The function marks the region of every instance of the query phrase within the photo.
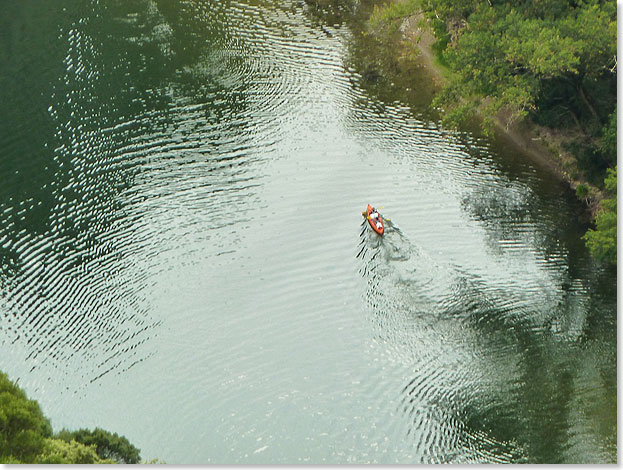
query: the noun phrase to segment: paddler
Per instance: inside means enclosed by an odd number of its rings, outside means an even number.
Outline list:
[[[381,216],[375,208],[372,208],[372,209],[369,216],[370,219],[375,220],[376,227],[379,228],[383,225],[382,224],[379,218]]]

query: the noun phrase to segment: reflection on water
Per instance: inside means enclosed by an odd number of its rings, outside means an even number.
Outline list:
[[[376,337],[390,348],[394,357],[412,365],[415,375],[403,389],[403,410],[413,422],[407,433],[418,451],[417,463],[567,462],[572,461],[590,462],[596,459],[594,438],[590,445],[580,444],[581,428],[603,428],[605,418],[615,428],[615,413],[603,411],[581,417],[576,406],[599,389],[600,402],[614,400],[616,385],[611,381],[603,382],[603,368],[615,358],[612,350],[608,359],[598,360],[600,372],[595,373],[593,353],[589,363],[578,359],[578,352],[590,344],[585,340],[586,320],[585,289],[581,280],[568,281],[553,292],[535,292],[535,288],[524,283],[516,289],[528,289],[528,296],[507,288],[513,281],[506,280],[506,291],[450,266],[443,267],[410,242],[393,223],[382,238],[373,233],[363,221],[358,257],[362,263],[359,272],[367,282],[366,296]],[[507,220],[515,219],[507,212]]]
[[[159,457],[170,463],[234,463],[613,462],[616,452],[616,280],[612,271],[593,265],[582,245],[577,203],[568,190],[514,151],[479,136],[445,130],[423,106],[430,100],[425,85],[406,94],[391,87],[387,59],[375,56],[354,15],[367,1],[352,10],[337,2],[148,0],[84,2],[8,5],[0,22],[0,112],[3,118],[0,201],[0,366],[40,401],[55,427],[104,427],[128,436],[146,458]],[[366,203],[383,204],[392,220],[383,239],[357,222]]]

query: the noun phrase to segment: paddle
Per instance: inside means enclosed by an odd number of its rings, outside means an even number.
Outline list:
[[[366,215],[366,211],[363,211],[362,214],[362,216],[366,217],[367,220],[371,220],[371,217]],[[382,220],[391,221],[391,219],[387,217],[381,217]]]
[[[370,216],[367,215],[367,211],[362,211],[362,216],[364,216],[367,220],[371,220]],[[391,219],[386,217],[381,217],[381,219],[386,221],[391,222]],[[380,209],[384,208],[384,206],[379,206],[378,209]]]
[[[390,221],[391,223],[391,219],[387,217],[381,217],[381,219],[385,221]],[[362,213],[362,216],[366,217],[367,220],[371,220],[371,219],[368,215],[367,217],[365,213],[366,212]]]
[[[387,221],[391,221],[391,219],[386,217],[382,217],[382,219]],[[383,209],[386,207],[384,206],[379,206],[378,209]]]

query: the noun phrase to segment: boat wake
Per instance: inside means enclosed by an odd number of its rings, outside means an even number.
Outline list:
[[[358,272],[366,280],[365,297],[368,321],[372,326],[373,340],[381,346],[383,353],[403,375],[403,387],[399,392],[397,413],[402,413],[405,418],[405,438],[412,440],[417,463],[484,463],[517,462],[522,460],[522,452],[515,443],[493,438],[484,429],[474,428],[469,418],[472,409],[479,409],[502,385],[496,382],[506,380],[507,374],[491,374],[491,370],[499,369],[483,351],[482,330],[473,326],[480,319],[491,317],[495,307],[471,280],[454,268],[438,264],[422,249],[409,241],[395,224],[388,222],[385,236],[380,237],[370,229],[364,219],[356,257],[362,261]]]

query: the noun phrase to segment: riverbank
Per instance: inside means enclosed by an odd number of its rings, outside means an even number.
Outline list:
[[[561,130],[538,125],[527,119],[519,122],[511,120],[511,113],[502,110],[493,119],[495,137],[503,142],[514,146],[533,161],[569,185],[572,190],[577,192],[579,185],[584,187],[583,201],[586,205],[592,219],[600,209],[600,203],[604,196],[603,191],[589,182],[578,165],[577,158],[566,149],[580,135],[574,130]],[[437,40],[429,21],[421,12],[400,17],[398,29],[393,30],[380,23],[369,22],[369,33],[379,41],[384,42],[387,50],[391,51],[399,61],[410,55],[434,85],[435,91],[440,92],[452,73],[439,59],[433,48]],[[484,118],[480,109],[479,111],[480,119]]]

